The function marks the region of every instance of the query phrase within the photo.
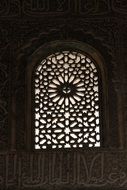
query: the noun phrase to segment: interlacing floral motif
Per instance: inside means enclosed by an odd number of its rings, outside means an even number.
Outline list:
[[[60,148],[66,148],[89,147],[100,147],[100,130],[99,107],[99,95],[98,72],[96,67],[92,60],[87,56],[80,53],[67,51],[62,52],[53,54],[42,61],[37,67],[35,73],[35,81],[34,85],[35,93],[35,100],[34,98],[35,106],[34,110],[35,112],[35,149]]]

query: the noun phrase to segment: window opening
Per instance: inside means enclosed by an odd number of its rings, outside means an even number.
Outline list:
[[[61,52],[55,53],[49,56],[40,63],[36,68],[34,75],[34,108],[35,142],[35,149],[50,149],[69,148],[96,147],[100,147],[100,124],[99,91],[99,75],[98,70],[95,64],[91,58],[78,52],[68,51],[63,51]]]

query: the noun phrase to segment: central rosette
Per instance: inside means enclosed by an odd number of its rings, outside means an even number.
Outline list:
[[[70,94],[71,90],[71,87],[69,86],[64,86],[62,90],[64,92],[62,93],[69,94]]]
[[[76,86],[70,83],[65,83],[67,82],[63,83],[60,83],[62,84],[57,87],[57,91],[60,96],[67,96],[65,97],[69,96],[72,96],[76,91]]]
[[[49,86],[50,98],[54,99],[53,100],[53,102],[58,102],[59,105],[62,105],[64,102],[65,99],[66,105],[72,104],[74,104],[78,101],[81,101],[81,99],[84,95],[84,93],[85,89],[84,84],[80,78],[77,78],[73,75],[70,76],[66,75],[63,77],[64,76],[60,76],[56,79],[53,79],[51,84],[50,82]]]

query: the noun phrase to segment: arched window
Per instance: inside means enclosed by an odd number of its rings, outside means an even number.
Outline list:
[[[33,79],[34,98],[33,96],[34,106],[33,110],[34,112],[34,127],[35,149],[52,149],[66,148],[99,147],[101,146],[101,141],[100,143],[101,135],[101,127],[100,123],[101,119],[100,108],[100,94],[101,78],[99,74],[99,70],[97,65],[95,61],[91,58],[89,54],[76,51],[58,51],[44,58],[39,64],[37,64],[34,70]]]

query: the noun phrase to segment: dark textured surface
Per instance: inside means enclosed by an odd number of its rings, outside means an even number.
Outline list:
[[[100,189],[99,186],[103,189],[127,189],[127,166],[126,162],[127,156],[126,150],[127,146],[127,128],[127,65],[126,61],[127,47],[127,0],[120,0],[69,0],[2,0],[0,3],[0,148],[1,152],[0,157],[0,189],[4,190],[11,189],[62,189]],[[27,152],[29,135],[26,123],[27,119],[26,110],[26,87],[27,83],[26,76],[26,69],[29,63],[28,59],[33,53],[37,49],[48,42],[56,40],[75,40],[87,43],[99,51],[105,61],[105,67],[107,71],[107,83],[108,87],[107,91],[108,103],[108,138],[105,139],[105,150],[97,150],[85,151],[81,153],[75,152],[71,153],[61,152],[58,157],[55,152],[32,153],[32,155]],[[55,168],[55,174],[53,167],[57,162],[61,166]],[[45,173],[37,171],[41,168]],[[104,130],[104,137],[107,135]],[[81,171],[82,164],[84,166]],[[43,161],[43,156],[46,161]],[[76,160],[81,160],[83,164],[81,162]]]

